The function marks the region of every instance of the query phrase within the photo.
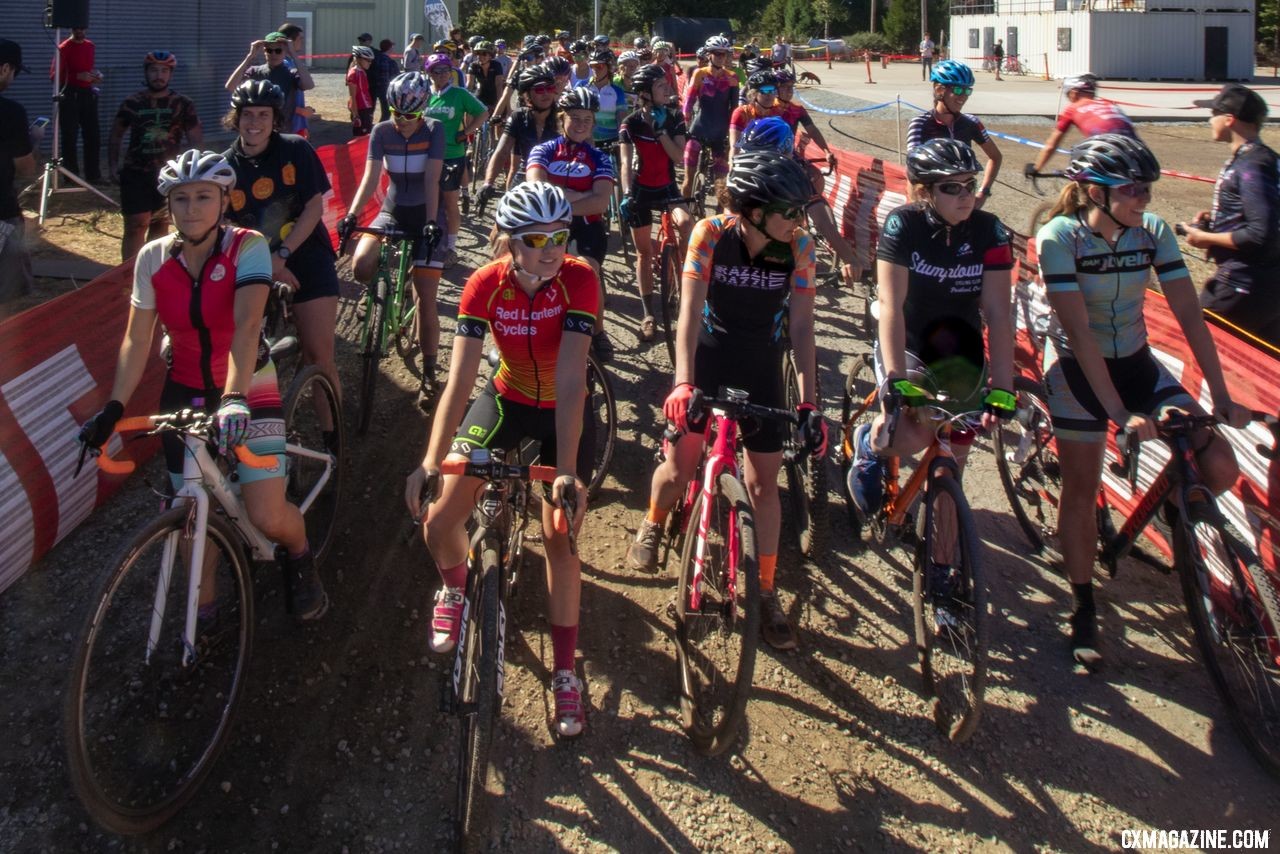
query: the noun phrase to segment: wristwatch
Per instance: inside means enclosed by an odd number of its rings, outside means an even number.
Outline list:
[[[989,198],[991,195],[991,188],[980,188],[975,195],[980,196],[984,198]]]
[[[276,251],[276,255],[282,260],[287,260],[292,254],[291,250],[286,246],[282,244]]]

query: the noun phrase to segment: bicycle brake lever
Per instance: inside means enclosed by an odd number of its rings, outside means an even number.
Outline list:
[[[85,461],[89,451],[89,445],[85,442],[80,442],[81,446],[78,457],[76,468],[73,476],[78,476],[82,470]]]

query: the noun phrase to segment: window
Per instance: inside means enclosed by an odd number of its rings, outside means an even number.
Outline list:
[[[1072,28],[1057,28],[1057,49],[1061,52],[1070,52],[1072,48],[1071,46],[1072,40]]]
[[[980,29],[972,28],[968,30],[968,47],[971,49],[978,49],[980,46]]]
[[[1068,11],[1068,0],[1054,0],[1054,11]]]

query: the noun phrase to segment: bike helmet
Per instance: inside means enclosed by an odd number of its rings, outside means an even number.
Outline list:
[[[630,78],[631,85],[636,93],[642,93],[651,94],[653,85],[658,81],[666,79],[665,71],[657,65],[647,65],[638,69]]]
[[[717,35],[707,38],[704,47],[710,52],[719,52],[721,51],[728,52],[732,50],[732,43],[728,38],[722,35]]]
[[[474,54],[484,53],[495,54],[496,50],[494,44],[486,40],[482,40],[475,45],[473,49]]]
[[[617,58],[617,62],[620,66],[629,63],[639,63],[640,61],[639,55],[634,50],[628,50],[621,53]]]
[[[795,159],[779,157],[775,151],[753,150],[740,152],[735,158],[725,185],[731,200],[739,210],[777,204],[802,207],[808,203],[814,193],[811,181],[804,168]]]
[[[740,152],[756,150],[774,152],[780,154],[790,154],[794,148],[794,134],[790,126],[781,117],[773,116],[751,121],[746,127],[738,140],[737,147]]]
[[[451,41],[445,39],[436,42],[432,48],[432,54],[447,53],[451,53],[456,49],[456,45]]]
[[[611,44],[611,38],[606,34],[596,34],[592,40],[594,44],[604,47],[609,47]]]
[[[499,51],[504,51],[508,48],[505,39],[497,39],[494,43],[495,48]]]
[[[283,109],[285,96],[282,89],[276,84],[268,80],[248,80],[239,84],[231,96],[231,103],[234,108],[241,109],[248,107],[270,107],[274,110],[279,111]]]
[[[649,39],[642,36],[638,36],[633,41],[633,47],[638,50],[650,47]]]
[[[453,68],[452,57],[447,53],[440,52],[434,53],[427,57],[423,64],[424,71],[430,72],[437,67],[442,66]]]
[[[536,85],[555,85],[554,75],[542,65],[534,65],[526,68],[521,72],[517,82],[517,92],[527,95]]]
[[[534,44],[525,50],[521,58],[530,62],[536,63],[541,62],[545,55],[545,50],[540,46]]]
[[[560,187],[549,183],[525,181],[504,194],[497,205],[495,218],[498,228],[506,232],[512,232],[521,228],[537,225],[549,225],[569,222],[572,217],[571,207]]]
[[[570,75],[573,67],[572,62],[561,56],[554,56],[547,59],[542,63],[543,67],[550,71],[554,76],[561,76]]]
[[[557,41],[562,41],[567,40],[571,38],[571,34],[567,31],[562,29],[554,31],[554,39]]]
[[[771,70],[762,70],[751,74],[748,79],[748,88],[754,90],[758,90],[763,86],[771,86],[776,87],[779,81],[777,74]]]
[[[223,155],[217,152],[192,149],[165,163],[159,172],[157,188],[161,195],[167,197],[173,188],[184,184],[207,182],[218,184],[223,191],[229,192],[234,188],[236,181],[236,173]]]
[[[594,64],[603,64],[610,67],[614,65],[616,58],[612,51],[607,49],[598,49],[589,57],[589,65]]]
[[[907,154],[906,170],[908,179],[911,183],[929,185],[956,176],[981,172],[982,168],[969,145],[949,138],[935,138],[913,148]]]
[[[585,40],[579,39],[570,44],[569,47],[570,52],[575,55],[582,54],[588,54],[591,49],[589,44]]]
[[[651,47],[653,51],[664,50],[670,53],[674,53],[674,47],[669,41],[658,39],[652,42]]]
[[[525,35],[522,40],[522,47],[526,49],[531,47],[536,44],[536,37],[532,35]]]
[[[783,68],[774,68],[773,72],[777,80],[777,86],[793,85],[796,81],[795,74],[790,70]]]
[[[475,51],[478,44],[485,41],[484,37],[479,35],[474,35],[467,39],[467,46],[473,51]]]
[[[571,89],[561,95],[558,101],[558,105],[563,111],[576,110],[587,110],[593,113],[600,111],[600,102],[599,97],[593,89],[585,86],[579,86]]]
[[[1068,93],[1073,91],[1086,92],[1092,95],[1096,93],[1098,80],[1097,76],[1091,73],[1083,73],[1085,74],[1076,75],[1065,78],[1063,82],[1063,90]]]
[[[649,63],[653,61],[653,52],[651,48],[645,47],[636,50],[637,58],[643,63]]]
[[[740,60],[744,62],[748,62],[756,59],[760,57],[760,50],[758,46],[749,43],[742,48],[740,55]]]
[[[930,77],[930,82],[950,86],[960,86],[971,87],[975,85],[975,80],[972,70],[966,65],[957,61],[948,59],[940,61],[933,66]]]
[[[695,52],[695,56],[700,63],[704,63],[709,60],[710,53],[707,47],[704,45],[697,48]]]
[[[1108,133],[1094,136],[1079,143],[1071,150],[1070,163],[1064,173],[1064,178],[1081,183],[1090,183],[1108,187],[1157,181],[1160,175],[1160,165],[1151,150],[1141,141],[1121,134]]]
[[[748,75],[763,71],[768,71],[773,70],[773,63],[771,58],[766,56],[761,56],[748,61],[745,68]]]
[[[550,46],[551,40],[550,36],[544,34],[540,34],[535,37],[535,44],[545,49]]]
[[[374,51],[369,47],[361,45],[357,45],[352,47],[351,51],[352,55],[355,59],[363,59],[371,61],[374,59]]]
[[[430,83],[421,72],[414,71],[400,74],[389,83],[386,95],[390,108],[400,113],[412,113],[424,110],[430,97]]]
[[[176,67],[177,62],[175,54],[169,51],[160,50],[148,52],[144,58],[143,67],[145,68],[151,65],[158,65],[170,68]]]

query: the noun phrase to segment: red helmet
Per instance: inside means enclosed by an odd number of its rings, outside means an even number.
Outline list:
[[[147,66],[154,65],[159,65],[170,68],[176,67],[177,62],[175,54],[169,51],[159,50],[147,52],[144,58],[144,70]]]

